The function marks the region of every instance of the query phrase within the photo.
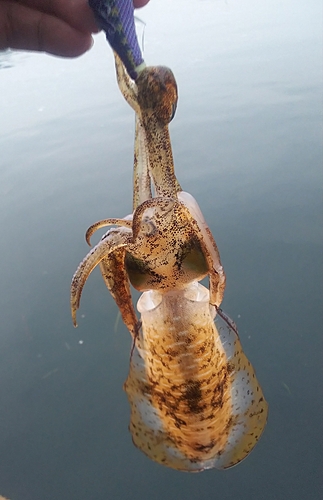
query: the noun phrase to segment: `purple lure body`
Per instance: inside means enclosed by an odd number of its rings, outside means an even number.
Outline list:
[[[95,15],[98,25],[105,31],[107,39],[112,48],[119,56],[125,66],[130,77],[135,80],[138,75],[136,68],[144,62],[138,42],[135,29],[134,16],[134,10],[132,0],[89,0],[89,4]]]

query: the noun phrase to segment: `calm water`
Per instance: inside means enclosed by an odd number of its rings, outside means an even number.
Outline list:
[[[154,1],[139,14],[145,22],[145,57],[149,64],[168,64],[177,76],[180,98],[176,117],[171,127],[176,169],[181,185],[198,199],[218,244],[228,280],[224,308],[237,323],[244,349],[254,366],[270,406],[269,420],[265,433],[252,454],[241,464],[226,472],[210,471],[195,475],[176,472],[153,463],[133,446],[128,430],[129,408],[122,385],[127,375],[130,339],[98,272],[94,272],[84,290],[77,330],[73,329],[69,309],[69,286],[72,274],[88,249],[83,236],[88,225],[102,218],[126,215],[131,210],[132,150],[135,118],[116,87],[111,51],[100,34],[90,53],[74,61],[25,53],[0,54],[0,317],[0,493],[14,500],[200,499],[297,500],[320,498],[323,489],[319,478],[322,462],[322,258],[322,191],[320,1],[276,1],[260,6],[258,1]]]

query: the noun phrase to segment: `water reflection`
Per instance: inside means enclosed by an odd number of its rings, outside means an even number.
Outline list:
[[[133,119],[116,88],[112,56],[99,36],[92,51],[77,60],[67,61],[40,55],[24,55],[19,64],[0,72],[0,225],[1,229],[0,294],[0,373],[1,431],[0,492],[12,500],[103,499],[176,498],[208,499],[216,493],[222,499],[320,498],[321,472],[317,464],[322,460],[322,402],[319,372],[322,358],[321,281],[321,117],[319,105],[321,83],[320,30],[321,14],[318,2],[297,3],[286,0],[265,5],[255,2],[170,2],[151,2],[140,15],[146,20],[145,57],[148,62],[170,65],[176,73],[180,96],[176,119],[172,127],[172,139],[178,176],[186,190],[195,194],[221,250],[228,281],[223,307],[239,324],[239,332],[246,353],[254,365],[270,405],[270,419],[260,443],[246,461],[224,473],[211,472],[200,475],[183,475],[154,464],[134,447],[126,430],[130,418],[126,395],[120,390],[127,375],[130,347],[127,330],[121,325],[114,331],[117,311],[98,272],[87,282],[78,331],[72,328],[68,303],[70,277],[87,248],[82,232],[96,219],[130,213]],[[58,367],[50,377],[42,377]]]

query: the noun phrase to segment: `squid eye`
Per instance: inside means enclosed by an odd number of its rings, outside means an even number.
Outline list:
[[[144,217],[141,224],[141,231],[147,236],[153,235],[155,234],[157,229],[156,225],[153,220],[149,217]]]

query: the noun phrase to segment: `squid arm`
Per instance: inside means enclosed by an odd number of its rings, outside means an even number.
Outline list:
[[[93,234],[99,229],[103,227],[112,226],[110,225],[115,225],[128,228],[131,229],[132,227],[132,215],[127,217],[131,217],[131,218],[127,219],[111,218],[101,220],[90,226],[87,230],[85,236],[86,242],[87,242],[90,247],[91,245],[90,240]],[[104,235],[102,239],[106,236],[108,234]]]
[[[96,266],[105,258],[107,258],[110,253],[113,252],[119,248],[127,246],[130,240],[128,232],[123,234],[122,235],[119,230],[117,241],[115,241],[111,238],[107,238],[99,242],[86,256],[78,267],[73,277],[71,285],[71,296],[70,300],[71,312],[74,326],[77,326],[76,317],[77,308],[79,308],[82,291],[85,284],[89,276]]]
[[[100,269],[105,283],[116,303],[122,316],[123,321],[134,339],[137,337],[140,325],[136,315],[132,300],[129,283],[128,276],[126,272],[124,263],[126,251],[126,247],[119,247],[111,253],[100,262]]]
[[[141,118],[141,114],[140,107],[138,103],[138,90],[136,85],[133,80],[131,80],[125,68],[118,55],[115,52],[115,62],[117,77],[117,81],[121,92],[128,104],[135,110],[136,114],[135,146],[134,151],[134,181],[133,204],[134,211],[140,203],[152,197],[151,188],[151,180],[149,174],[149,158],[146,134]]]
[[[140,108],[140,115],[145,131],[145,136],[147,141],[149,156],[149,164],[150,174],[153,181],[157,197],[164,197],[173,198],[181,188],[177,180],[174,170],[174,164],[168,125],[174,115],[177,102],[177,87],[175,79],[170,69],[165,67],[146,67],[136,80],[138,100]]]
[[[138,102],[138,91],[137,87],[135,83],[129,76],[121,60],[115,51],[114,53],[115,59],[115,65],[117,78],[117,82],[120,90],[127,103],[134,109],[136,113],[140,113],[140,108]]]
[[[137,113],[136,118],[135,141],[134,154],[133,191],[133,211],[144,201],[152,198],[150,171],[148,148],[145,130],[139,115]]]
[[[181,188],[175,175],[172,151],[168,125],[175,113],[177,101],[177,87],[175,79],[170,69],[165,67],[150,67],[143,69],[135,83],[128,75],[123,64],[117,54],[115,53],[117,79],[120,90],[128,104],[134,109],[137,115],[136,130],[140,133],[135,135],[145,145],[141,152],[149,159],[147,167],[150,175],[153,180],[157,196],[173,197]],[[137,149],[141,147],[135,140],[135,182],[141,174],[141,170],[136,171],[136,160],[138,153]],[[143,197],[135,197],[134,210],[140,202],[147,199],[147,191],[144,191]],[[145,186],[146,174],[142,181]]]

